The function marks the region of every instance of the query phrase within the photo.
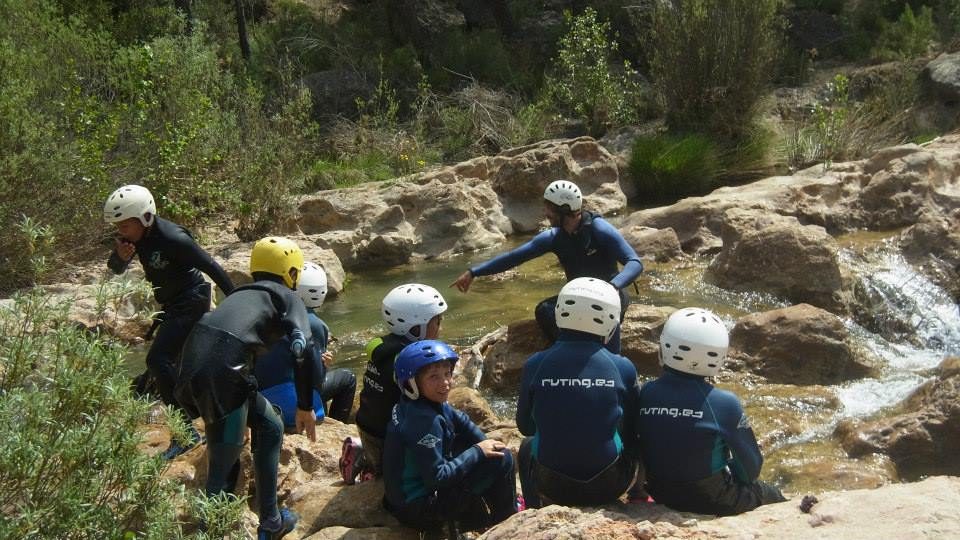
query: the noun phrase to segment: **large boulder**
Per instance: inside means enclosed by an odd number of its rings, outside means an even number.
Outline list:
[[[519,321],[500,328],[483,337],[467,354],[473,356],[477,356],[482,364],[482,371],[478,378],[480,386],[487,389],[515,391],[519,386],[520,376],[525,362],[531,355],[548,347],[549,343],[544,336],[535,320],[530,319]]]
[[[796,218],[801,225],[821,225],[832,235],[862,229],[886,229],[909,226],[917,221],[924,212],[948,214],[960,205],[960,135],[952,134],[924,146],[910,145],[883,149],[867,160],[814,166],[790,176],[771,177],[745,185],[718,189],[706,196],[684,199],[671,206],[642,210],[631,214],[621,227],[645,226],[658,229],[673,228],[685,253],[713,253],[718,248],[726,210],[733,208],[760,210]]]
[[[666,306],[662,307],[639,304],[632,304],[627,308],[621,328],[621,354],[631,360],[640,375],[654,376],[660,374],[659,355],[659,336],[666,321],[676,308]]]
[[[623,237],[644,261],[666,262],[684,257],[677,233],[672,229],[655,229],[638,225],[622,231]]]
[[[500,424],[501,421],[485,398],[476,389],[460,386],[452,389],[448,396],[448,401],[450,405],[466,413],[474,423],[482,430],[486,431],[491,429]]]
[[[904,256],[913,265],[918,268],[935,283],[949,292],[955,301],[960,300],[960,238],[960,211],[948,216],[926,214],[919,222],[905,230],[900,236],[899,241]]]
[[[921,75],[933,95],[945,103],[956,105],[960,100],[960,52],[942,53],[936,58],[928,63]]]
[[[842,320],[829,312],[807,304],[801,304],[781,309],[747,315],[738,320],[730,335],[731,359],[742,360],[747,370],[765,377],[770,382],[805,385],[830,385],[874,375],[876,362],[868,356],[866,351],[856,346]]]
[[[831,540],[870,539],[882,537],[922,538],[927,537],[950,538],[960,536],[960,519],[955,510],[960,501],[960,479],[951,477],[936,477],[912,484],[892,484],[880,488],[817,493],[814,503],[805,511],[798,509],[799,500],[767,505],[738,516],[718,518],[673,512],[657,504],[610,505],[601,509],[578,509],[556,506],[522,512],[481,534],[480,540],[520,539],[539,540],[559,538],[568,540],[621,539],[649,540],[655,538],[682,540],[769,538],[796,540],[814,538]]]
[[[507,150],[495,156],[486,156],[411,177],[338,190],[318,192],[301,198],[296,227],[319,246],[333,250],[347,268],[403,264],[417,259],[451,255],[499,245],[508,235],[536,230],[543,220],[542,192],[550,182],[559,178],[566,178],[578,184],[585,195],[587,208],[604,213],[614,213],[626,207],[626,198],[619,186],[619,175],[614,158],[590,137],[568,140],[555,140]]]
[[[837,254],[839,250],[837,243],[822,227],[812,225],[802,226],[795,218],[760,212],[744,212],[738,208],[725,213],[724,247],[708,268],[707,279],[718,286],[731,290],[767,292],[787,299],[795,303],[806,302],[836,312],[845,313],[848,308],[849,284],[845,282]]]
[[[948,358],[941,363],[935,378],[918,388],[900,407],[901,413],[894,416],[860,423],[851,421],[838,426],[837,433],[844,448],[852,458],[874,453],[886,454],[895,463],[901,476],[912,479],[928,475],[943,474],[960,475],[960,463],[955,457],[960,454],[960,358]]]

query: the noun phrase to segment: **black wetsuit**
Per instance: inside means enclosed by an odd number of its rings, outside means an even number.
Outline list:
[[[213,311],[203,316],[194,327],[184,346],[176,395],[182,406],[194,415],[203,417],[207,429],[208,475],[206,490],[209,495],[234,490],[239,470],[239,456],[244,443],[245,427],[250,427],[257,498],[259,504],[261,523],[278,515],[276,485],[283,426],[280,416],[257,389],[257,383],[252,374],[254,359],[275,342],[299,332],[306,338],[305,357],[293,366],[298,410],[312,410],[313,371],[316,353],[306,310],[299,296],[283,284],[260,279],[252,284],[239,287]]]
[[[393,406],[400,401],[401,392],[395,380],[394,371],[395,358],[410,341],[394,334],[389,334],[371,341],[366,348],[370,358],[365,370],[363,387],[360,393],[359,406],[356,417],[357,426],[368,433],[381,439],[385,437]]]
[[[146,358],[147,368],[155,380],[157,390],[163,402],[178,407],[172,391],[176,383],[176,362],[184,343],[194,324],[210,308],[211,292],[209,284],[203,279],[201,272],[209,276],[225,294],[230,294],[234,287],[229,277],[220,265],[201,248],[186,229],[165,219],[157,217],[152,225],[146,230],[142,239],[134,244],[135,252],[154,291],[155,298],[162,310],[155,323],[153,341]],[[115,274],[122,274],[127,268],[130,261],[122,261],[114,249],[108,261],[108,266]]]

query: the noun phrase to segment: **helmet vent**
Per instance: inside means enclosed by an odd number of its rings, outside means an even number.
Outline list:
[[[567,305],[575,305],[576,301],[571,299],[569,299],[564,302]]]
[[[712,368],[716,368],[717,366],[717,364],[713,363],[707,363],[708,367]]]
[[[602,319],[598,318],[593,318],[593,321],[598,324],[602,325],[603,323]]]
[[[688,352],[692,349],[688,346],[684,345],[680,345],[678,348],[683,351]]]
[[[398,322],[403,323],[407,322],[402,318],[397,318]]]
[[[603,311],[603,310],[602,306],[596,304],[592,304],[591,307],[593,309],[596,311]]]
[[[570,313],[568,312],[562,312],[561,315],[561,317],[565,317],[563,318],[569,317]]]
[[[666,348],[670,348],[672,347],[670,343],[666,343],[665,341],[664,345]]]
[[[674,354],[673,359],[678,361],[682,361],[685,359],[682,357]]]
[[[707,351],[707,355],[711,357],[715,357],[719,356],[717,352],[713,351],[709,351],[708,353]]]

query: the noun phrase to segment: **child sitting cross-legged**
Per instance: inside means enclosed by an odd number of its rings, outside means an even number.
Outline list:
[[[460,530],[473,530],[491,526],[502,521],[516,512],[516,490],[512,455],[502,442],[488,439],[467,416],[446,402],[452,386],[453,368],[459,357],[448,344],[434,340],[425,340],[410,344],[401,351],[395,362],[396,380],[404,396],[393,409],[386,436],[383,457],[386,508],[405,525],[428,533],[440,531],[445,523],[454,522]]]

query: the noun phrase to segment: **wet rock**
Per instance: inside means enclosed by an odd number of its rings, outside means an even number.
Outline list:
[[[673,229],[655,229],[647,227],[632,227],[629,229],[622,231],[624,238],[644,261],[666,262],[680,258],[684,256],[677,234]]]
[[[725,227],[724,237],[730,239],[708,268],[707,280],[721,287],[733,290],[768,292],[796,303],[806,302],[834,312],[845,313],[848,308],[849,285],[842,274],[837,254],[839,248],[836,242],[822,227],[810,225],[801,226],[795,218],[762,213],[753,214],[746,220],[742,211],[736,210],[724,215],[732,218]]]
[[[842,320],[828,312],[807,304],[801,304],[781,309],[747,315],[738,320],[731,333],[731,356],[744,362],[746,369],[776,383],[808,385],[823,385],[836,384],[873,375],[875,362],[864,350],[855,345]]]
[[[473,348],[482,360],[482,374],[479,382],[482,388],[515,391],[519,386],[520,377],[524,363],[534,353],[547,348],[548,342],[540,330],[535,320],[523,320],[500,328],[483,337]]]
[[[419,532],[412,529],[401,527],[396,528],[382,527],[352,528],[337,526],[322,529],[309,536],[304,538],[304,540],[419,540],[420,536]]]
[[[621,327],[621,354],[631,360],[640,375],[659,375],[660,371],[659,358],[659,337],[666,320],[676,309],[668,306],[662,307],[638,304],[631,304],[628,308]]]
[[[904,231],[901,235],[899,241],[903,254],[908,261],[936,284],[947,291],[955,301],[960,300],[960,214],[955,213],[949,216],[943,216],[935,214],[925,214],[921,221]]]
[[[480,429],[485,431],[490,429],[497,425],[501,422],[485,398],[476,389],[465,387],[456,387],[451,390],[448,396],[448,401],[450,405],[466,413],[470,418]]]
[[[850,457],[857,457],[873,453],[887,454],[895,464],[901,476],[912,479],[926,475],[945,474],[960,475],[960,463],[956,458],[960,450],[960,360],[951,357],[942,363],[936,378],[919,387],[901,406],[902,412],[894,416],[860,423],[847,422],[837,427],[836,434]]]
[[[481,157],[423,174],[350,188],[321,192],[301,198],[296,226],[319,246],[334,250],[346,268],[375,265],[386,266],[405,263],[412,260],[449,255],[498,245],[510,234],[537,230],[543,221],[542,192],[551,181],[562,178],[575,182],[584,193],[587,208],[605,214],[615,213],[626,206],[626,198],[619,186],[619,174],[614,157],[590,137],[574,139],[546,141],[505,151],[498,155]]]

